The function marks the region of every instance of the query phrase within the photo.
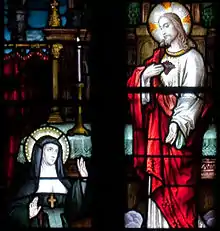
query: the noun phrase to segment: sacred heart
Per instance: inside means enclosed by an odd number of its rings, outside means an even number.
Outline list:
[[[164,67],[164,72],[167,76],[171,70],[175,68],[175,65],[168,61],[166,61],[162,63]]]

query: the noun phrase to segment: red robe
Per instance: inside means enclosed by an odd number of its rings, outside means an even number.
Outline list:
[[[150,101],[144,107],[141,103],[141,93],[129,93],[128,98],[130,103],[130,107],[133,123],[133,140],[134,166],[139,176],[143,179],[147,173],[152,176],[151,185],[151,197],[157,205],[166,219],[171,228],[185,228],[196,227],[196,202],[195,198],[196,194],[195,188],[199,178],[200,168],[200,158],[202,151],[202,146],[203,136],[206,128],[204,120],[211,105],[205,99],[204,107],[196,126],[195,130],[191,132],[189,136],[186,140],[186,146],[180,150],[176,149],[175,147],[165,143],[165,139],[168,133],[169,125],[170,120],[177,101],[176,95],[172,94],[168,95],[157,93],[150,94]],[[127,87],[140,87],[140,76],[145,67],[137,67],[128,81]],[[147,60],[146,65],[147,66],[153,63],[159,64],[164,54],[165,50],[161,48],[156,50],[151,58]],[[160,81],[157,75],[151,81],[151,86],[156,87],[160,85]],[[135,157],[135,154],[140,155]]]

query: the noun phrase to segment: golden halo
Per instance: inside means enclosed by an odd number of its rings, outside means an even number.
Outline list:
[[[191,29],[191,17],[189,12],[186,7],[181,4],[177,2],[162,2],[154,7],[150,14],[148,21],[149,32],[157,42],[161,42],[163,38],[160,28],[158,23],[161,16],[165,13],[174,13],[177,15],[178,15],[182,22],[183,26],[184,29],[187,34],[189,34]]]
[[[44,136],[50,136],[56,138],[60,143],[62,147],[62,155],[63,163],[65,163],[69,156],[70,150],[70,146],[68,140],[63,132],[62,132],[56,128],[45,126],[47,127],[43,127],[36,130],[28,137],[27,138],[24,145],[25,145],[24,148],[25,154],[28,161],[31,162],[32,152],[35,142],[39,139]]]

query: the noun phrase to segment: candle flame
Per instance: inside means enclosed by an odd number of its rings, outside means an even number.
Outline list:
[[[80,42],[80,38],[78,36],[76,40],[78,41],[76,42]]]

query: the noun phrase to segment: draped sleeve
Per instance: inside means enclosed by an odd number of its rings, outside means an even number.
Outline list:
[[[178,99],[177,104],[174,110],[171,121],[177,123],[185,138],[189,136],[190,131],[192,131],[195,127],[196,122],[203,108],[204,104],[204,94],[202,93],[194,94],[196,93],[182,93]],[[202,56],[195,50],[188,55],[185,65],[185,69],[182,80],[181,86],[186,87],[204,87],[206,80],[206,76],[204,64]]]
[[[69,189],[66,201],[65,212],[65,216],[68,221],[68,223],[79,219],[82,219],[88,216],[90,208],[90,201],[91,201],[90,197],[91,195],[90,194],[88,185],[86,181],[78,180],[76,180],[73,184],[71,188]]]

